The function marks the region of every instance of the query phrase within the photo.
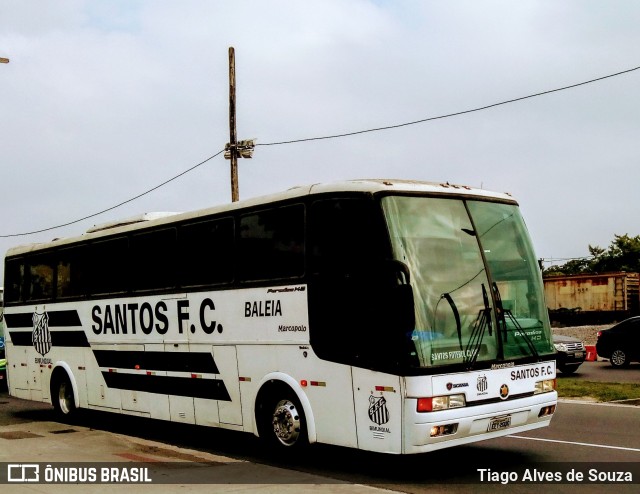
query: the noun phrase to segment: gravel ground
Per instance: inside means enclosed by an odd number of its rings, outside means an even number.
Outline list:
[[[597,340],[597,331],[607,329],[613,326],[613,323],[608,325],[598,325],[584,326],[568,327],[552,328],[553,334],[575,337],[581,339],[585,345],[595,345]]]

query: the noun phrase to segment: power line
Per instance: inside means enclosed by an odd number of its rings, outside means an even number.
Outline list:
[[[500,106],[578,87],[640,70],[640,66],[633,68],[574,84],[496,103],[476,108],[408,122],[339,134],[267,143],[256,143],[255,146],[271,146],[332,139],[352,136],[380,131],[389,130],[452,117],[481,111]],[[140,194],[101,211],[83,217],[78,219],[51,227],[22,233],[4,235],[0,235],[0,238],[6,238],[24,236],[45,232],[71,225],[94,217],[115,209],[146,195],[156,190],[199,167],[224,152],[222,150],[197,164],[160,184]]]
[[[211,160],[224,152],[224,149],[186,170],[154,187],[127,200],[121,202],[113,206],[108,208],[72,221],[51,227],[29,232],[5,235],[0,235],[0,238],[6,238],[30,235],[49,231],[67,226],[72,225],[97,216],[117,208],[140,198],[158,189],[195,169]]]
[[[544,262],[549,263],[564,261],[586,260],[592,259],[596,257],[592,255],[588,255],[590,256],[575,257],[565,258],[540,258],[540,261]]]
[[[339,134],[317,137],[306,138],[268,143],[256,143],[256,146],[268,146],[297,143],[304,142],[339,138],[392,129],[410,126],[431,121],[477,112],[500,106],[553,93],[570,89],[600,81],[635,71],[640,69],[640,66],[634,68],[622,71],[575,84],[541,92],[500,102],[476,108],[438,116],[426,118],[409,122],[398,124],[379,127]]]

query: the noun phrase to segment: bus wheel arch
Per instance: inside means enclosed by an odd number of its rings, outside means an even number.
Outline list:
[[[275,376],[266,376],[260,384],[255,403],[255,414],[256,434],[272,446],[281,449],[289,448],[296,449],[300,448],[307,444],[316,442],[316,431],[314,418],[308,398],[298,383],[289,376],[283,375]]]
[[[69,366],[65,363],[58,363],[51,374],[50,385],[50,395],[52,404],[58,417],[69,419],[75,415],[78,408],[78,395],[77,384]]]

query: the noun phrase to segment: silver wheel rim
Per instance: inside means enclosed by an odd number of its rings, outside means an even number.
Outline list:
[[[66,415],[70,413],[72,409],[73,403],[73,399],[71,387],[66,382],[62,382],[59,387],[58,399],[60,407],[62,413]]]
[[[611,361],[616,365],[622,365],[625,363],[626,357],[624,352],[620,350],[615,350],[612,354]]]
[[[301,427],[301,423],[300,416],[294,403],[288,400],[281,400],[276,406],[273,415],[272,421],[274,434],[281,443],[286,446],[290,446],[296,443],[300,435]]]

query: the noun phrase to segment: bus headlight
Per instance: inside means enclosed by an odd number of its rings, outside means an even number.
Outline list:
[[[556,382],[555,378],[550,380],[546,380],[535,382],[535,387],[534,394],[539,394],[554,391],[556,388]]]
[[[456,408],[460,408],[466,405],[465,394],[456,394],[452,395],[438,396],[426,398],[419,398],[417,401],[417,412],[422,413],[427,412],[438,411]]]

